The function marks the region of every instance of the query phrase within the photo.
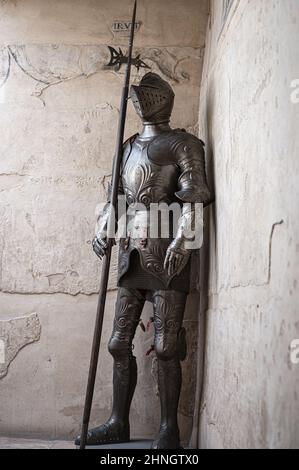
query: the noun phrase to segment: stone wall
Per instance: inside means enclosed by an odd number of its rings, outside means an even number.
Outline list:
[[[294,80],[298,78],[299,6],[297,0],[213,0],[211,4],[211,15],[207,32],[205,63],[203,74],[200,108],[200,132],[207,144],[209,178],[215,189],[216,202],[209,210],[209,231],[202,268],[202,313],[206,312],[206,338],[203,392],[199,415],[199,446],[207,448],[290,448],[299,448],[299,365],[291,361],[290,346],[295,337],[299,339],[298,292],[299,252],[298,226],[299,214],[298,157],[299,149],[298,126],[299,104],[295,104]]]
[[[94,233],[96,204],[104,198],[111,171],[111,165],[124,69],[107,68],[110,57],[108,45],[126,52],[128,38],[124,32],[115,32],[112,26],[115,20],[130,20],[132,2],[127,0],[56,0],[52,1],[22,0],[0,1],[0,123],[1,129],[0,196],[0,333],[5,351],[5,361],[0,370],[0,434],[60,438],[71,438],[78,433],[82,413],[101,266],[91,249],[91,240]],[[184,127],[196,133],[198,121],[198,104],[207,14],[207,1],[186,0],[138,1],[138,19],[141,23],[136,36],[135,56],[139,53],[146,64],[172,84],[176,94],[173,127]],[[136,346],[140,371],[140,378],[132,411],[132,431],[137,436],[153,436],[157,430],[158,420],[154,362],[144,354],[152,342],[152,331],[145,334],[138,330]],[[115,296],[115,256],[114,258],[103,335],[99,373],[92,417],[92,425],[107,418],[111,402],[111,359],[105,349],[112,325]],[[191,430],[195,387],[197,313],[195,293],[190,299],[186,323],[191,345],[184,373],[184,387],[180,410],[183,438],[187,439]],[[130,135],[141,127],[130,105],[126,133]],[[136,83],[147,70],[133,68],[132,79]],[[146,322],[151,311],[149,305],[142,319]]]

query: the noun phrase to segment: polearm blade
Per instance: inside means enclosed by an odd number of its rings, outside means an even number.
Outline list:
[[[96,318],[90,363],[87,387],[85,401],[82,427],[80,443],[80,449],[85,449],[93,397],[101,338],[107,290],[113,238],[108,238],[108,244],[103,261],[100,284]],[[115,209],[117,201],[121,161],[122,159],[124,134],[130,76],[132,59],[132,55],[135,27],[137,1],[135,0],[133,11],[129,45],[128,60],[125,75],[125,79],[121,97],[120,114],[118,126],[115,155],[113,165],[111,184],[111,204]],[[114,217],[109,217],[107,230],[108,236],[112,233],[114,222]]]

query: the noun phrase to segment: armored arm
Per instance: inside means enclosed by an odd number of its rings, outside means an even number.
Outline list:
[[[108,193],[107,202],[104,206],[98,217],[96,227],[96,233],[92,243],[93,249],[97,256],[101,258],[105,255],[105,251],[107,247],[107,234],[108,222],[110,217],[115,217],[115,224],[117,224],[117,214],[113,214],[112,211],[113,209],[110,201],[111,187],[110,182],[108,188]],[[120,195],[124,194],[120,178],[118,193]]]
[[[105,254],[107,246],[107,230],[109,218],[114,215],[115,219],[115,224],[117,224],[117,213],[112,213],[113,209],[111,205],[110,200],[111,187],[109,182],[107,202],[104,206],[99,216],[98,215],[96,234],[94,238],[92,243],[93,249],[97,256],[101,259]],[[123,160],[123,165],[126,160],[131,152],[132,144],[137,136],[137,134],[131,137],[124,143]],[[121,176],[119,180],[118,194],[123,196],[124,192],[122,185],[122,181]]]
[[[210,192],[207,184],[205,168],[205,155],[203,142],[192,135],[185,132],[176,144],[175,151],[176,163],[180,170],[180,174],[178,182],[178,190],[175,194],[178,199],[182,202],[182,209],[181,216],[178,222],[178,227],[175,238],[169,246],[165,258],[164,267],[171,277],[174,273],[179,274],[186,264],[191,253],[191,245],[194,241],[194,247],[200,247],[200,242],[202,235],[202,209],[210,200]],[[196,204],[201,203],[202,205]]]

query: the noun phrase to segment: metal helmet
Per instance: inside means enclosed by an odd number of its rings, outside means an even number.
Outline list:
[[[157,74],[150,72],[145,74],[138,86],[132,85],[130,89],[130,96],[136,111],[143,121],[158,122],[169,121],[173,107],[174,101],[174,93],[170,85]]]

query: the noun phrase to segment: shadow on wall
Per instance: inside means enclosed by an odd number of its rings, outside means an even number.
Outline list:
[[[215,90],[214,81],[212,80],[208,88],[207,95],[207,101],[206,118],[207,122],[206,153],[206,167],[208,182],[212,195],[212,203],[209,212],[210,216],[209,220],[205,221],[207,224],[207,228],[205,232],[206,235],[212,233],[214,234],[214,242],[213,246],[215,262],[217,266],[217,220],[216,216],[217,208],[217,203],[215,183],[214,153],[214,142],[212,134],[212,129],[211,125],[213,121],[214,117],[214,102]],[[210,248],[208,243],[207,246],[204,250],[209,255],[211,246]],[[206,280],[208,282],[208,276]]]
[[[200,293],[199,300],[199,322],[198,345],[197,368],[197,374],[196,395],[198,398],[195,402],[193,428],[190,444],[191,448],[198,448],[200,441],[199,431],[200,425],[201,412],[204,408],[205,367],[206,357],[207,325],[207,314],[209,307],[209,290],[211,270],[211,259],[217,260],[217,236],[216,201],[215,178],[213,144],[213,140],[211,130],[211,123],[213,119],[214,109],[214,85],[212,82],[208,90],[207,97],[206,120],[207,124],[205,140],[206,148],[206,168],[208,183],[212,196],[212,200],[208,207],[204,210],[204,236],[203,245],[200,251],[199,278]]]

